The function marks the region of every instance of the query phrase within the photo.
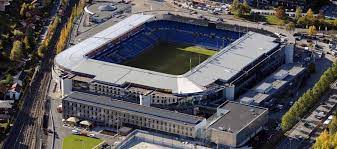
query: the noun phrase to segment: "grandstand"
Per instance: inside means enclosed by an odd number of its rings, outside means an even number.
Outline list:
[[[113,63],[122,64],[126,61],[134,59],[148,49],[155,52],[148,53],[154,57],[160,57],[163,55],[153,54],[167,47],[173,48],[171,50],[167,49],[165,54],[172,55],[168,52],[172,51],[174,55],[186,55],[182,57],[185,61],[190,61],[190,57],[194,58],[199,56],[192,53],[189,54],[183,51],[173,51],[180,47],[188,47],[199,46],[197,47],[218,51],[237,39],[239,38],[240,34],[236,32],[207,27],[184,23],[166,20],[158,20],[145,23],[141,26],[137,28],[137,30],[131,33],[128,38],[121,40],[116,44],[99,52],[91,58],[102,61]],[[171,64],[172,58],[168,58],[162,63],[169,65],[164,71],[158,66],[155,68],[149,70],[158,71],[165,73],[169,73],[177,66],[175,62]],[[180,66],[186,69],[181,70],[183,71],[171,72],[175,75],[185,73],[188,69],[189,64]],[[150,62],[143,66],[141,65],[137,68],[152,68]],[[143,59],[140,61],[133,62],[136,64],[142,63]],[[202,55],[202,60],[209,58]],[[181,45],[175,48],[171,45]],[[129,66],[139,66],[130,64],[132,65],[125,64]],[[198,65],[196,64],[192,66]]]

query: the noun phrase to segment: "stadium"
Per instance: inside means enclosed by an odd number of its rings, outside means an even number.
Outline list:
[[[78,91],[101,94],[139,100],[147,104],[169,104],[192,99],[225,99],[232,100],[240,94],[274,71],[285,62],[286,57],[284,45],[276,42],[277,38],[250,31],[239,31],[236,26],[225,26],[209,21],[170,15],[153,15],[135,14],[67,49],[56,56],[53,76],[60,84],[63,97],[74,91]]]

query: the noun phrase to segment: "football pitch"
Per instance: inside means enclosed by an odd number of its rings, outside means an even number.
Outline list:
[[[191,45],[184,44],[170,43],[160,43],[152,48],[148,49],[139,55],[135,58],[125,62],[124,65],[154,71],[159,72],[176,75],[180,75],[185,73],[205,60],[216,53],[216,51],[210,50],[203,48]]]

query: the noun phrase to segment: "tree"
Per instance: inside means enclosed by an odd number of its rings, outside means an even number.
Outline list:
[[[295,28],[295,24],[293,22],[289,22],[286,26],[286,30],[291,31],[293,31]]]
[[[14,36],[22,36],[23,34],[24,33],[19,30],[15,29],[13,32]]]
[[[0,85],[1,84],[8,87],[9,86],[11,85],[13,81],[13,77],[9,74],[6,74],[5,77],[5,79],[0,81]]]
[[[242,5],[243,9],[245,14],[247,14],[251,12],[251,9],[247,1],[248,0],[244,0],[243,4]]]
[[[25,36],[23,42],[25,46],[25,48],[26,50],[31,48],[31,46],[30,41],[28,36]]]
[[[242,3],[241,4],[239,0],[233,0],[232,4],[230,8],[230,12],[236,16],[241,17],[242,15],[250,13],[251,10],[246,0]]]
[[[322,20],[326,19],[325,18],[325,15],[323,11],[319,11],[318,16],[317,14],[317,19]]]
[[[276,8],[275,12],[275,16],[280,19],[284,19],[285,17],[285,11],[283,7],[281,6],[280,6]]]
[[[232,4],[230,8],[230,12],[236,16],[241,16],[242,15],[241,11],[242,12],[241,10],[242,8],[240,3],[239,0],[233,0]]]
[[[333,116],[333,118],[328,126],[329,130],[330,135],[331,134],[335,134],[337,131],[337,117],[335,116]]]
[[[307,31],[309,36],[313,36],[317,34],[317,31],[315,26],[310,26],[308,30],[309,31]]]
[[[14,61],[18,61],[21,60],[21,59],[23,56],[22,44],[21,41],[17,40],[13,43],[13,44],[10,55],[10,60]]]
[[[20,16],[24,17],[25,15],[26,9],[27,11],[27,4],[25,3],[24,2],[21,6],[20,12]]]
[[[330,147],[330,142],[329,144],[330,139],[330,135],[329,134],[325,129],[324,132],[321,133],[319,137],[316,138],[316,141],[314,145],[313,146],[314,149],[329,149]]]
[[[299,7],[297,7],[295,13],[295,20],[297,20],[302,17],[302,9]]]
[[[307,21],[306,17],[300,17],[297,21],[297,25],[304,27],[305,26],[308,24],[308,19]]]
[[[42,58],[44,56],[45,48],[45,47],[42,43],[41,47],[40,45],[37,52],[38,56]]]
[[[333,24],[336,28],[337,26],[337,19],[334,19]]]
[[[305,17],[310,20],[310,19],[314,19],[314,13],[311,8],[307,11],[307,12]]]

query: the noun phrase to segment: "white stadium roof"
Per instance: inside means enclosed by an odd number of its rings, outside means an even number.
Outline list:
[[[64,69],[76,72],[95,76],[94,80],[112,83],[121,85],[128,82],[157,88],[172,90],[173,93],[192,93],[204,91],[206,86],[212,83],[217,79],[228,80],[245,67],[251,63],[257,58],[277,47],[278,43],[273,42],[275,38],[252,32],[247,33],[239,39],[226,47],[219,52],[188,72],[182,75],[174,75],[141,69],[92,59],[85,56],[88,53],[126,33],[130,30],[148,21],[155,16],[151,15],[145,15],[135,14],[87,39],[67,49],[56,56],[55,61],[57,65]]]

